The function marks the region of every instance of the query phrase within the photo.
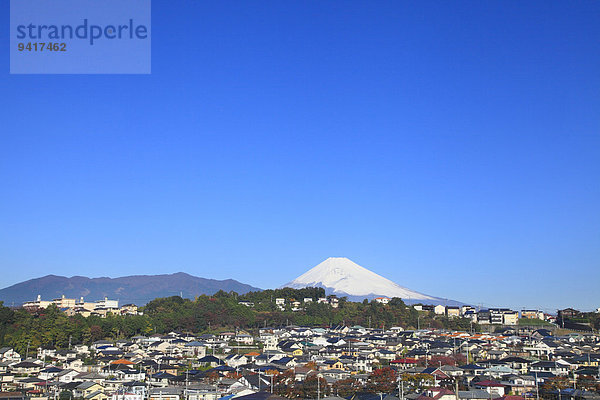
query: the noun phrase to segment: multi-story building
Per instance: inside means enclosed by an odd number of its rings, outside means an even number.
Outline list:
[[[509,309],[503,308],[495,308],[489,310],[490,314],[490,324],[509,325],[517,325],[518,321],[518,312]]]
[[[38,295],[36,300],[34,301],[27,302],[23,304],[23,307],[27,309],[32,309],[47,308],[51,303],[52,305],[52,301],[45,301],[41,300],[41,295]]]
[[[110,300],[106,297],[102,300],[96,301],[95,304],[95,309],[104,309],[117,310],[119,309],[118,300]]]
[[[490,324],[491,322],[491,314],[489,310],[482,310],[478,312],[477,317],[477,322],[481,324]]]
[[[517,325],[518,323],[519,316],[518,312],[514,311],[510,310],[512,311],[507,311],[503,313],[503,324],[506,325]]]

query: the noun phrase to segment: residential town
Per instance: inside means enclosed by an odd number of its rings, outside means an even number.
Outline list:
[[[453,331],[422,326],[408,331],[401,327],[376,328],[341,325],[326,327],[312,327],[291,325],[244,330],[214,331],[195,334],[177,331],[161,334],[139,335],[123,339],[94,341],[91,345],[73,344],[66,348],[28,348],[23,355],[9,347],[0,348],[0,399],[165,400],[193,400],[289,398],[344,398],[358,400],[394,399],[427,400],[472,400],[540,398],[563,400],[600,399],[600,336],[592,331],[568,331],[555,324],[541,328],[526,324],[527,320],[556,322],[578,314],[572,309],[561,310],[556,318],[537,310],[523,310],[519,313],[508,309],[477,310],[472,307],[414,305],[416,311],[443,314],[450,318],[468,318],[479,326],[489,324],[491,332]],[[132,314],[139,312],[131,306],[119,307],[117,301],[106,299],[91,303],[63,298],[45,302],[39,298],[23,306],[43,308],[54,304],[64,312],[107,317],[107,313]],[[275,298],[277,306],[299,310],[308,299],[301,301]],[[324,299],[332,307],[337,307],[337,300]],[[388,298],[376,298],[374,302],[387,304]]]

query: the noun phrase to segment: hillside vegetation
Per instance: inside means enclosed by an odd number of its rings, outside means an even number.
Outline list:
[[[140,335],[160,334],[175,330],[196,333],[212,332],[236,328],[251,330],[266,326],[281,326],[290,324],[308,326],[359,325],[376,328],[387,328],[398,326],[409,329],[417,327],[418,318],[421,327],[444,328],[459,330],[470,329],[469,321],[461,318],[449,319],[445,317],[417,311],[413,308],[405,305],[401,299],[395,298],[385,305],[374,302],[351,302],[343,298],[339,299],[339,308],[334,308],[326,304],[320,304],[315,300],[326,295],[321,288],[286,289],[268,290],[241,295],[220,291],[211,296],[202,295],[192,300],[176,296],[154,299],[141,309],[144,315],[133,315],[129,316],[113,315],[103,318],[96,316],[85,317],[78,315],[68,317],[54,306],[32,312],[0,306],[0,346],[10,346],[25,356],[27,348],[48,347],[65,348],[70,344],[89,344],[100,339],[117,339]],[[302,305],[303,310],[293,312],[288,304],[290,299],[302,300],[311,297],[313,301]],[[288,306],[282,311],[275,304],[275,298],[286,298]],[[240,300],[254,303],[254,308],[239,304]]]

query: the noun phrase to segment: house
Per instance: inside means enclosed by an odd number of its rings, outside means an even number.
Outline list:
[[[506,386],[511,390],[509,391],[519,395],[527,394],[525,393],[535,390],[536,386],[534,377],[523,375],[510,375],[506,377],[505,376],[503,384],[504,383],[508,384]]]
[[[147,388],[145,382],[135,381],[133,382],[124,382],[123,385],[123,390],[127,391],[129,393],[133,393],[139,395],[143,399],[147,398],[146,397]]]
[[[61,383],[66,383],[71,382],[73,381],[75,377],[79,375],[79,372],[73,369],[66,369],[64,370],[63,370],[55,376],[55,380],[56,380]]]
[[[235,341],[238,343],[248,345],[252,345],[254,342],[254,337],[246,333],[238,333],[235,337]]]
[[[187,387],[185,391],[186,400],[215,400],[221,397],[215,385],[203,384],[196,384]]]
[[[260,391],[262,387],[263,388],[267,388],[270,384],[270,379],[262,375],[256,374],[247,374],[238,379],[238,384],[242,385],[242,386],[252,390]]]
[[[518,312],[514,311],[508,311],[503,313],[503,324],[506,325],[517,325],[518,323]]]
[[[43,369],[42,369],[38,375],[38,378],[46,381],[49,380],[53,379],[58,373],[62,372],[62,369],[51,365],[50,365]]]
[[[153,388],[149,390],[149,396],[148,400],[180,400],[180,396],[181,396],[183,392],[183,388],[177,387],[164,387],[162,388]]]
[[[426,390],[424,394],[428,397],[429,397],[435,400],[456,400],[456,396],[454,392],[448,389],[439,387],[434,387]]]
[[[123,390],[119,390],[111,395],[110,400],[143,400],[142,396],[140,394],[129,392]]]
[[[134,304],[126,304],[120,307],[120,314],[123,315],[137,315],[138,313],[138,306]]]
[[[19,392],[0,392],[0,400],[27,400],[27,398],[23,393]]]
[[[21,361],[22,360],[20,354],[16,352],[13,348],[9,347],[3,347],[1,348],[0,349],[0,361],[2,362],[17,363]]]
[[[198,341],[192,341],[184,344],[183,349],[183,354],[187,356],[195,356],[200,358],[205,356],[207,347],[205,344]]]
[[[451,377],[459,377],[464,375],[464,370],[461,368],[456,366],[450,365],[443,365],[438,368],[447,375]]]
[[[23,361],[18,363],[11,366],[11,372],[19,374],[26,374],[30,375],[34,374],[38,374],[42,368],[40,364],[32,362],[27,361]]]
[[[378,297],[374,299],[377,303],[383,304],[387,304],[389,303],[391,299],[387,297]]]
[[[475,388],[486,391],[490,396],[501,397],[505,395],[505,386],[498,382],[490,380],[485,380],[475,383]]]
[[[538,319],[542,320],[544,319],[544,315],[543,311],[535,310],[522,310],[521,313],[521,318],[526,319]]]
[[[101,391],[96,391],[94,392],[93,392],[83,396],[83,399],[86,400],[107,400],[107,395],[105,394]]]
[[[461,310],[461,315],[463,315],[467,313],[468,312],[476,312],[476,309],[474,307],[466,305],[462,306],[460,310]]]
[[[326,360],[324,363],[325,368],[328,369],[335,369],[342,370],[344,369],[344,365],[340,360],[334,359],[332,360]]]
[[[391,361],[395,359],[396,357],[396,353],[392,351],[384,349],[380,349],[382,350],[376,350],[374,354],[376,358]]]
[[[99,397],[98,393],[103,393],[104,387],[98,383],[91,381],[87,381],[79,384],[75,387],[75,391],[74,393],[75,397],[82,397],[86,398],[86,396],[94,395],[94,397]],[[92,400],[97,400],[96,398]]]
[[[529,353],[535,357],[543,357],[543,356],[547,357],[554,352],[554,348],[547,343],[543,341],[539,341],[531,345],[523,347],[523,350]]]
[[[559,375],[564,376],[568,375],[569,371],[569,366],[562,363],[552,361],[540,361],[530,364],[530,373],[551,373],[555,375]]]
[[[458,307],[453,306],[449,306],[447,307],[446,308],[446,313],[449,318],[455,318],[460,317],[460,308]]]
[[[443,305],[436,305],[433,309],[434,313],[437,315],[444,315],[446,312],[446,307]]]
[[[216,357],[211,355],[209,355],[201,358],[196,361],[200,365],[206,366],[213,367],[213,368],[223,364],[223,361]]]
[[[248,359],[245,355],[235,354],[229,354],[223,361],[229,366],[235,368],[237,367],[248,363]]]
[[[338,308],[339,304],[339,299],[335,296],[331,295],[329,299],[329,303],[332,308]]]
[[[463,391],[459,391],[458,394],[458,399],[461,400],[489,400],[490,396],[490,395],[487,391],[478,389],[474,389],[476,390]]]
[[[405,358],[397,359],[390,361],[390,364],[397,367],[399,369],[407,369],[414,368],[417,366],[418,360],[415,358],[411,358],[407,357]]]
[[[558,310],[558,313],[557,320],[567,319],[574,318],[578,317],[581,313],[581,312],[572,308],[567,308],[562,310]]]

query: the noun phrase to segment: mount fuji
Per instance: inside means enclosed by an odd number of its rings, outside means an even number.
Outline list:
[[[363,267],[344,257],[330,257],[297,278],[283,286],[292,288],[319,287],[324,288],[327,294],[334,294],[340,296],[346,296],[350,300],[359,301],[366,298],[371,299],[381,296],[402,298],[405,302],[412,303],[458,305],[463,303],[426,295],[401,286]]]

